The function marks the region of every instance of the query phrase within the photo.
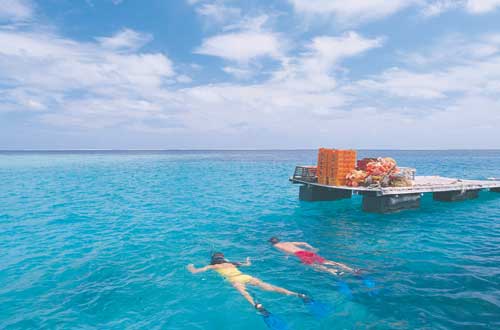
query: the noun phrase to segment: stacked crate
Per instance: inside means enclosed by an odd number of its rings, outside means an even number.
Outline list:
[[[356,167],[356,151],[352,150],[341,150],[320,148],[318,154],[317,175],[318,179],[318,183],[327,185],[338,186],[343,186],[347,184],[346,175]]]
[[[321,148],[320,147],[318,154],[317,171],[318,183],[321,184],[328,184],[327,179],[327,172],[328,168],[329,154],[331,153],[331,149]]]
[[[328,167],[328,184],[334,186],[345,186],[347,183],[346,177],[356,166],[356,150],[335,150],[335,151]]]

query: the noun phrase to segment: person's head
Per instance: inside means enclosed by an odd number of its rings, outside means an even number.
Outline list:
[[[214,252],[211,257],[211,265],[220,264],[227,262],[223,253],[219,252]]]
[[[269,242],[273,245],[274,245],[280,242],[278,238],[276,237],[271,237],[269,240]]]

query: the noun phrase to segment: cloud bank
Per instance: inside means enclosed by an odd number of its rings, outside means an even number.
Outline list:
[[[122,27],[108,35],[94,36],[87,41],[73,39],[37,23],[26,23],[34,17],[34,7],[28,7],[27,14],[10,10],[5,24],[0,29],[0,114],[28,114],[31,121],[62,132],[101,132],[107,130],[135,137],[152,136],[159,142],[153,146],[182,147],[256,148],[313,147],[322,144],[350,147],[434,147],[437,141],[449,147],[463,147],[463,135],[471,146],[493,146],[495,139],[484,142],[484,136],[498,137],[500,122],[500,35],[486,33],[473,38],[456,35],[435,39],[433,44],[397,54],[401,61],[359,77],[350,74],[350,62],[371,64],[375,53],[383,50],[391,40],[382,34],[369,35],[353,30],[310,35],[299,39],[276,29],[266,14],[246,15],[236,23],[206,11],[205,2],[196,2],[198,15],[213,16],[219,27],[203,38],[191,51],[199,56],[218,59],[218,70],[236,78],[204,83],[192,78],[190,73],[204,68],[198,63],[177,63],[164,52],[145,51],[154,38],[153,34]],[[307,3],[295,0],[294,10],[317,14],[316,5],[326,5],[322,10],[338,17],[357,16],[363,20],[380,19],[411,5],[399,1],[385,2],[376,10],[364,2],[353,2],[341,9],[333,2],[311,1]],[[452,9],[443,2],[435,12]],[[255,75],[263,67],[267,75]],[[491,3],[486,7],[478,10],[494,10]],[[470,0],[461,7],[467,10]],[[20,16],[25,23],[19,27]],[[479,6],[470,13],[476,15]]]

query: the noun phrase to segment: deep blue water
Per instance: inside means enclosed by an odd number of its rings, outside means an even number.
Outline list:
[[[419,210],[386,215],[367,214],[360,211],[361,197],[355,196],[350,200],[311,203],[298,201],[298,186],[290,184],[287,179],[296,164],[314,164],[317,151],[174,151],[167,152],[0,152],[0,329],[266,329],[263,320],[235,290],[216,273],[190,274],[184,267],[189,263],[204,266],[212,250],[223,251],[231,260],[253,259],[253,265],[242,270],[265,281],[294,290],[305,291],[336,308],[331,315],[321,320],[315,319],[298,298],[254,290],[255,297],[287,322],[291,329],[500,329],[500,194],[484,191],[477,200],[453,203],[438,203],[426,195]],[[403,166],[416,167],[419,174],[472,178],[500,177],[500,151],[362,151],[359,156],[392,156]],[[314,271],[272,249],[266,241],[272,234],[293,241],[306,241],[319,248],[321,255],[371,272],[381,292],[372,297],[360,280],[351,276],[343,276],[353,292],[351,300],[339,291],[336,277]]]

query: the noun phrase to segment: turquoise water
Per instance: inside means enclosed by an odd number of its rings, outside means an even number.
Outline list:
[[[271,283],[295,290],[305,291],[336,308],[331,315],[321,320],[315,319],[297,298],[254,290],[255,296],[271,311],[286,321],[292,329],[500,329],[500,194],[484,191],[477,200],[455,203],[439,203],[426,196],[420,210],[387,215],[361,213],[359,197],[335,202],[308,203],[298,201],[298,187],[286,181],[295,165],[315,163],[316,151],[209,152],[142,152],[0,153],[0,329],[266,329],[263,320],[230,285],[213,272],[193,275],[184,269],[187,264],[206,265],[211,250],[221,250],[232,260],[253,259],[253,265],[243,270]],[[473,178],[500,177],[500,151],[364,151],[361,156],[387,155],[396,158],[402,166],[416,167],[419,174],[435,174]],[[343,277],[352,290],[352,299],[338,291],[337,278],[305,268],[294,258],[286,258],[265,242],[272,235],[295,241],[303,240],[319,248],[322,256],[369,270],[381,290],[377,296],[371,296],[360,280],[349,276]]]

